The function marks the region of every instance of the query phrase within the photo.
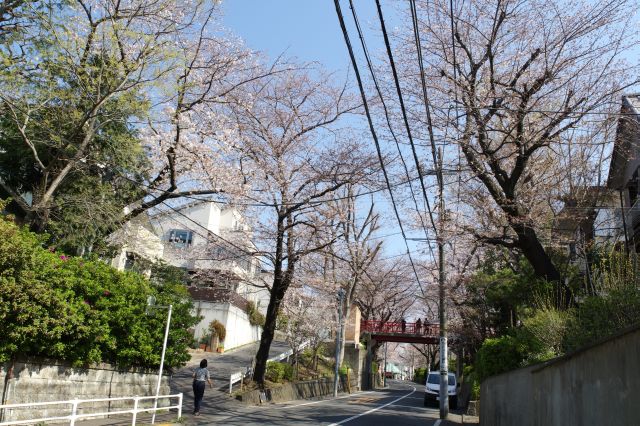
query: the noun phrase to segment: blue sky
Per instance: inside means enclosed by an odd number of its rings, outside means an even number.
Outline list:
[[[346,70],[349,60],[332,0],[228,0],[223,2],[223,9],[225,13],[224,22],[227,27],[243,38],[250,48],[267,52],[272,58],[284,52],[303,61],[317,61],[331,71]],[[373,7],[362,7],[362,21],[374,12]],[[372,6],[374,2],[366,2]]]
[[[249,48],[265,52],[272,59],[285,52],[285,57],[293,57],[304,62],[311,61],[320,63],[326,70],[344,75],[350,64],[349,58],[335,10],[334,2],[329,0],[227,0],[223,2],[224,18],[224,25],[235,34],[243,39]],[[386,226],[379,231],[379,235],[395,234],[385,239],[385,256],[391,256],[407,251],[394,219],[390,216],[385,220]],[[371,36],[370,27],[377,24],[377,15],[374,2],[358,0],[355,2],[361,26]],[[376,204],[378,210],[390,213],[390,204],[385,197],[377,197]],[[395,14],[393,9],[383,2],[383,9],[389,25],[393,24]],[[347,2],[343,1],[342,8],[348,26],[351,21]],[[416,243],[411,243],[412,252],[418,248]],[[373,150],[373,141],[367,140],[371,145]],[[350,30],[351,37],[356,29]]]

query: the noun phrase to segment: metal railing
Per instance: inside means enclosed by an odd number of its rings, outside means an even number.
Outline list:
[[[132,425],[136,424],[138,413],[151,412],[159,410],[178,409],[178,418],[182,417],[182,411],[183,393],[178,394],[154,396],[142,396],[124,397],[72,400],[14,404],[0,405],[0,410],[5,411],[5,419],[7,416],[7,411],[22,408],[42,407],[60,405],[70,405],[70,414],[65,416],[53,416],[36,418],[25,420],[14,420],[1,422],[0,426],[5,425],[37,424],[39,423],[57,421],[69,421],[70,426],[73,426],[77,420],[117,415],[132,414]],[[115,409],[118,411],[96,412],[78,414],[79,406],[86,403],[105,402],[122,401],[133,400],[133,408],[129,409]],[[177,405],[173,405],[155,408],[144,408],[140,407],[140,402],[148,400],[170,399],[177,397],[178,401]]]
[[[408,323],[370,320],[366,321],[361,321],[360,330],[362,332],[377,333],[390,333],[407,334],[425,336],[438,336],[439,332],[439,325],[436,323]]]

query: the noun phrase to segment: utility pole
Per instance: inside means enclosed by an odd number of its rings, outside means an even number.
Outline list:
[[[334,387],[333,392],[334,398],[337,397],[338,391],[338,384],[340,361],[340,352],[342,337],[342,312],[343,300],[345,293],[344,289],[340,288],[337,293],[338,307],[338,325],[336,335],[335,360],[334,383]]]
[[[387,388],[387,374],[386,376],[387,370],[387,354],[388,342],[385,342],[385,349],[384,360],[383,379],[383,387]]]
[[[445,281],[446,277],[445,264],[444,238],[445,222],[445,213],[444,190],[442,169],[443,159],[443,155],[442,148],[438,148],[438,163],[437,171],[438,175],[439,197],[439,230],[437,239],[438,249],[439,277],[439,334],[440,340],[439,344],[440,362],[439,415],[440,419],[447,419],[449,410],[448,397],[448,364],[447,353],[448,349],[447,344],[447,323]]]

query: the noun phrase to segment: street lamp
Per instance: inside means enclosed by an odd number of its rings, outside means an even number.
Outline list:
[[[172,312],[172,305],[155,305],[157,299],[153,296],[149,296],[147,299],[147,307],[145,312],[149,314],[152,309],[168,309],[168,314],[163,343],[161,359],[158,376],[155,395],[152,419],[152,424],[155,424],[155,420],[157,407],[162,375],[169,331]]]

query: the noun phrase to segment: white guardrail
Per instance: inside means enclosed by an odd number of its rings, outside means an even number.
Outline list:
[[[75,425],[76,421],[81,419],[90,418],[101,417],[109,415],[132,414],[132,420],[131,424],[135,426],[138,413],[149,412],[160,410],[178,409],[178,418],[182,417],[182,411],[183,393],[171,395],[122,397],[91,399],[43,402],[0,405],[0,411],[4,410],[4,414],[9,410],[20,408],[25,408],[61,405],[70,405],[70,415],[64,416],[43,417],[26,420],[13,420],[0,423],[0,425],[10,425],[35,424],[53,421],[69,421],[71,426]],[[85,403],[102,402],[125,401],[128,400],[133,400],[133,409],[118,409],[118,411],[96,412],[78,414],[79,406]],[[161,399],[169,399],[177,397],[178,401],[177,405],[154,408],[142,408],[138,406],[141,401]]]
[[[229,392],[231,395],[233,385],[238,382],[242,382],[246,376],[250,376],[253,372],[253,367],[247,367],[245,372],[237,372],[230,375],[229,386]],[[287,351],[268,359],[267,362],[277,362],[289,357],[289,356],[293,355],[293,350],[291,349]],[[298,351],[303,349],[310,344],[310,341],[305,341],[298,347]]]

